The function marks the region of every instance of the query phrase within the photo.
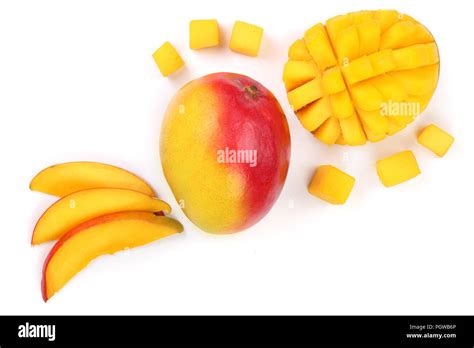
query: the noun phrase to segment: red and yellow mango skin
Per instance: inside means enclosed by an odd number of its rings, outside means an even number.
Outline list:
[[[258,82],[246,76],[230,73],[214,73],[189,82],[172,99],[166,111],[162,125],[160,143],[160,154],[163,171],[176,199],[189,219],[204,231],[215,233],[232,233],[244,230],[257,222],[267,214],[280,194],[286,178],[290,157],[290,136],[287,121],[279,103],[271,92]],[[241,150],[256,151],[256,163],[233,163],[232,159],[222,164],[222,155],[226,149],[237,151]]]

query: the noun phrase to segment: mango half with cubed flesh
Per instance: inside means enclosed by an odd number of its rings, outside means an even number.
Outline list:
[[[439,75],[439,60],[438,49],[432,34],[421,24],[411,17],[392,10],[379,10],[375,11],[363,11],[337,16],[328,20],[325,25],[318,23],[305,32],[304,37],[295,41],[290,47],[288,53],[288,60],[284,68],[283,79],[288,95],[288,100],[304,128],[313,133],[315,137],[326,144],[361,145],[367,141],[376,142],[396,133],[414,120],[427,106],[436,88]]]

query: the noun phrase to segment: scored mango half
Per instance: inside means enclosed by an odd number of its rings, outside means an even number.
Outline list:
[[[289,103],[303,126],[322,142],[327,144],[352,145],[362,145],[367,141],[376,142],[403,129],[426,108],[436,88],[439,76],[439,58],[438,49],[433,36],[424,26],[411,17],[392,10],[379,10],[375,11],[363,11],[337,16],[328,20],[325,25],[318,23],[306,31],[303,38],[297,40],[289,47],[288,60],[284,68],[283,79],[288,95]]]

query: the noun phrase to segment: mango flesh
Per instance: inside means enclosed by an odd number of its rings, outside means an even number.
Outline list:
[[[347,174],[335,167],[330,165],[323,165],[317,169],[309,185],[308,190],[311,194],[329,203],[337,205],[344,204],[347,200],[355,183],[355,179],[351,176]]]
[[[281,192],[288,170],[290,154],[290,136],[286,118],[278,102],[272,93],[262,85],[249,77],[231,73],[216,73],[191,81],[181,88],[170,102],[163,119],[160,138],[160,155],[164,175],[179,205],[190,220],[202,230],[213,233],[231,233],[241,231],[253,225],[266,215]]]
[[[189,45],[191,49],[196,50],[211,47],[218,46],[220,41],[219,28],[218,22],[214,18],[209,20],[192,20],[190,23],[190,28]]]
[[[151,186],[138,176],[124,169],[108,164],[96,162],[87,162],[70,162],[53,165],[39,172],[31,181],[30,186],[31,190],[45,193],[61,197],[83,190],[95,188],[119,188],[137,191],[153,197],[157,196]]]
[[[45,303],[72,278],[94,259],[103,255],[110,254],[129,248],[134,248],[183,231],[183,226],[177,221],[169,217],[159,216],[149,212],[122,212],[108,215],[100,216],[70,229],[53,247],[46,258],[43,269],[42,286],[42,293]]]
[[[168,204],[156,198],[151,197],[143,193],[131,190],[111,188],[100,188],[98,189],[89,189],[73,193],[60,199],[48,208],[39,219],[34,229],[32,239],[32,244],[35,245],[59,238],[72,228],[91,219],[104,215],[118,212],[131,211],[143,211],[155,213],[164,211],[168,213],[172,210]]]
[[[262,38],[263,38],[264,29],[255,25],[240,21],[236,21],[234,25],[230,40],[229,47],[232,51],[253,57],[258,56],[259,51]]]
[[[166,42],[161,46],[153,53],[153,57],[160,71],[165,78],[170,75],[184,66],[184,62],[179,54],[175,48],[168,42]]]
[[[319,23],[307,30],[302,38],[295,41],[289,48],[288,55],[289,60],[285,66],[283,78],[288,95],[288,100],[303,126],[325,144],[363,145],[366,141],[376,142],[403,129],[426,108],[436,88],[439,75],[439,61],[438,48],[432,35],[424,26],[411,17],[392,10],[377,10],[356,12],[334,17],[328,20],[325,25]]]
[[[409,180],[417,176],[421,173],[414,155],[411,151],[404,151],[383,159],[376,162],[376,167],[379,178],[384,186],[389,187],[394,186]]]
[[[455,138],[437,126],[432,124],[422,130],[419,134],[417,138],[418,142],[430,150],[438,156],[443,157],[447,152],[453,143]]]

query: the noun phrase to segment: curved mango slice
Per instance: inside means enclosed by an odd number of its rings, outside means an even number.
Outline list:
[[[325,25],[318,23],[305,32],[304,37],[294,42],[288,52],[289,60],[284,71],[284,81],[288,91],[288,99],[303,126],[322,142],[328,144],[338,144],[359,145],[369,141],[378,141],[401,130],[425,109],[436,89],[439,73],[439,54],[437,46],[431,33],[421,24],[411,17],[393,10],[380,10],[355,12],[329,19]]]
[[[32,239],[32,244],[34,245],[59,238],[72,228],[91,219],[104,215],[118,212],[129,211],[144,211],[154,213],[163,211],[169,213],[171,210],[170,206],[165,202],[136,191],[121,189],[93,189],[80,191],[61,198],[47,209],[38,221],[34,229]]]
[[[151,196],[155,196],[155,192],[145,181],[129,171],[123,169],[109,164],[94,162],[69,162],[54,165],[47,168],[38,173],[32,180],[30,184],[30,190],[37,191],[61,197],[62,197],[81,190],[96,188],[118,188],[134,190]]]
[[[44,301],[48,300],[91,261],[101,255],[110,254],[129,248],[141,246],[157,240],[183,231],[182,225],[177,221],[169,217],[157,216],[152,213],[142,212],[124,212],[100,217],[84,223],[69,230],[54,246],[46,258],[43,269],[42,286],[42,293]]]

